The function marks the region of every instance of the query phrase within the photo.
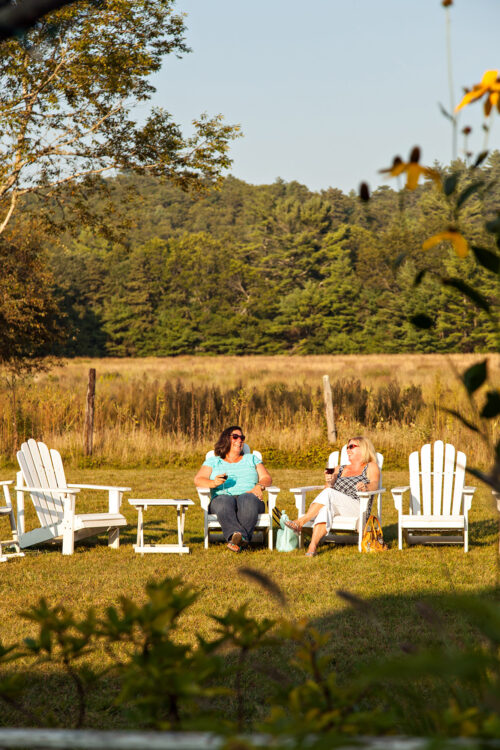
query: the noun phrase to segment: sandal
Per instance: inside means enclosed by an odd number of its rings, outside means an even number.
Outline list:
[[[241,546],[240,546],[242,539],[242,535],[239,531],[232,534],[232,535],[230,540],[227,545],[228,549],[232,551],[237,553],[241,552]]]
[[[305,553],[306,558],[307,557],[312,557],[317,556],[318,552],[316,551],[309,551]]]
[[[291,529],[292,531],[298,535],[301,533],[301,528],[296,521],[293,521],[289,520],[284,522],[286,527]]]

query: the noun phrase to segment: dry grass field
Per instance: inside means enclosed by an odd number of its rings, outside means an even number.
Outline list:
[[[457,374],[484,357],[480,355],[402,355],[186,357],[131,359],[72,359],[30,381],[18,384],[13,404],[12,392],[5,388],[0,391],[0,454],[5,462],[12,459],[14,445],[32,435],[61,450],[66,460],[81,464],[84,409],[88,371],[91,366],[97,370],[95,444],[94,465],[135,466],[195,465],[213,443],[220,429],[230,423],[241,423],[253,444],[269,454],[277,465],[320,466],[327,449],[322,390],[322,375],[328,374],[332,383],[339,440],[341,444],[353,433],[368,434],[391,466],[405,467],[408,452],[427,441],[441,438],[466,448],[470,460],[481,467],[487,459],[482,442],[446,412],[445,407],[459,408],[468,418],[472,416]],[[488,355],[491,382],[499,384],[500,355]]]

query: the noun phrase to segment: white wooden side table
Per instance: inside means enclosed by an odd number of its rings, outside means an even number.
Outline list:
[[[195,504],[191,499],[129,499],[128,502],[138,510],[137,543],[134,547],[135,553],[176,553],[181,554],[190,552],[190,548],[184,545],[184,527],[186,511],[187,507]],[[144,513],[149,506],[158,507],[175,507],[177,511],[177,520],[178,544],[144,544]]]

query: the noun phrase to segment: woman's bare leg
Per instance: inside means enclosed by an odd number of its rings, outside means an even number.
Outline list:
[[[314,525],[311,540],[308,549],[308,553],[315,553],[319,544],[321,540],[327,533],[326,527],[326,523],[318,523]]]
[[[306,523],[310,521],[315,519],[322,507],[324,507],[322,503],[318,503],[312,502],[307,512],[302,516],[295,522],[300,528]]]

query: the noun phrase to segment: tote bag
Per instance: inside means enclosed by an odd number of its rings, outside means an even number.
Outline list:
[[[283,552],[288,552],[298,548],[298,536],[293,531],[293,530],[285,526],[285,521],[289,520],[286,513],[281,513],[280,522],[280,527],[277,532],[276,543],[276,550]]]

